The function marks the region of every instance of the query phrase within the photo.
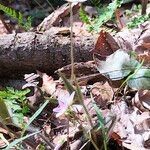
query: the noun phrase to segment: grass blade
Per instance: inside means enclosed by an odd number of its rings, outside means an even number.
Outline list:
[[[15,140],[7,146],[4,150],[9,150],[16,145],[26,139],[32,136],[41,132],[42,131],[38,131],[36,132],[35,132],[31,134],[25,136]]]
[[[22,136],[26,130],[29,126],[34,120],[43,110],[49,102],[49,100],[46,100],[44,104],[39,108],[29,120],[29,121],[24,128],[23,133],[22,131]]]

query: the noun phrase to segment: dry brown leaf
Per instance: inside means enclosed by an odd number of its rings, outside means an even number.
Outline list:
[[[108,82],[103,83],[99,82],[98,82],[94,84],[92,89],[91,90],[92,93],[94,97],[94,99],[101,108],[105,108],[107,107],[107,103],[111,101],[113,97],[113,93],[114,94],[112,89]]]
[[[3,21],[3,18],[1,21],[1,15],[0,17],[0,35],[4,35],[9,33]]]
[[[127,136],[127,131],[126,131],[124,126],[121,122],[117,122],[117,123],[114,129],[113,128],[114,133],[118,134],[119,135],[121,139],[126,138],[127,138],[128,134]]]
[[[149,111],[150,109],[150,91],[148,90],[143,90],[145,91],[141,90],[139,91],[138,91],[132,101],[133,105],[139,109],[139,110],[143,112],[144,111]]]
[[[131,50],[135,51],[138,55],[139,59],[146,58],[144,61],[145,61],[145,65],[146,64],[150,62],[149,60],[150,56],[149,53],[150,43],[149,45],[150,41],[150,21],[148,21],[146,22],[139,27],[140,28],[129,30],[131,29],[125,29],[120,32],[117,33],[115,37],[117,44],[118,42],[119,47],[127,51],[131,51]]]
[[[5,139],[4,134],[9,135],[8,131],[5,129],[1,127],[0,126],[0,131],[1,137],[2,135]],[[6,143],[4,142],[7,142],[2,139],[0,139],[0,149],[4,149],[2,148],[6,147]]]
[[[75,63],[74,66],[76,77],[79,85],[85,86],[89,83],[92,84],[96,82],[103,81],[107,80],[106,79],[106,77],[105,77],[99,73],[98,72],[95,65],[94,61],[89,61],[87,62],[83,62]],[[66,65],[68,66],[65,66],[57,70],[56,72],[62,72],[65,76],[66,78],[70,78],[71,74],[71,65]]]
[[[56,91],[56,86],[57,84],[55,80],[54,82],[54,79],[50,76],[49,76],[45,73],[43,73],[42,77],[43,81],[42,88],[46,93],[51,95],[55,93],[54,92]]]
[[[150,42],[148,43],[144,42],[142,45],[144,48],[149,49],[150,49]]]
[[[140,113],[139,109],[137,107],[133,107],[132,110],[128,108],[125,102],[123,101],[119,102],[118,102],[113,105],[112,106],[111,111],[117,115],[118,120],[115,126],[113,131],[118,134],[123,142],[123,146],[132,150],[132,149],[139,150],[137,149],[142,149],[144,150],[144,146],[145,144],[148,148],[147,140],[148,141],[150,137],[150,113],[147,111]]]
[[[149,51],[145,52],[145,50],[143,53],[138,55],[137,58],[140,62],[144,60],[144,65],[148,65],[149,67],[150,61],[150,55]]]
[[[106,32],[103,30],[102,29],[99,35],[98,39],[95,45],[95,47],[92,51],[93,54],[96,54],[102,58],[99,60],[104,60],[105,58],[113,53],[118,49],[119,49],[119,47],[117,43],[113,37],[107,32]]]
[[[37,28],[38,31],[44,31],[48,30],[53,26],[60,26],[60,24],[62,24],[63,19],[67,16],[68,16],[70,12],[69,5],[67,4],[62,5],[60,8],[59,8],[56,10],[51,14],[43,20],[43,21]],[[72,9],[73,7],[73,12],[77,12],[79,8],[79,4],[73,4]]]

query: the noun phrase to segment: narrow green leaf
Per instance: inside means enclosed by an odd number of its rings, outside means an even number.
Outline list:
[[[99,126],[100,128],[104,128],[104,124],[105,125],[104,119],[101,112],[100,111],[98,107],[95,103],[94,101],[93,104],[93,105],[97,115],[98,119]]]
[[[35,119],[43,110],[49,102],[49,100],[46,100],[42,106],[40,106],[40,107],[29,120],[28,124],[25,125],[27,126],[25,126],[23,131],[22,134],[23,135],[25,131],[26,131],[29,126]]]
[[[17,145],[17,144],[30,137],[36,134],[40,133],[40,131],[36,131],[38,132],[35,132],[31,134],[25,136],[15,140],[6,147],[5,150],[9,150],[13,147]]]
[[[11,123],[12,123],[12,121],[11,117],[9,113],[9,111],[3,99],[0,98],[0,116],[4,123],[5,121],[6,124]]]
[[[76,85],[76,94],[77,98],[81,105],[82,103],[83,105],[83,96],[81,90],[81,89],[77,83]]]
[[[72,94],[75,90],[75,89],[68,79],[60,72],[59,73],[59,74],[63,81],[65,85],[65,86],[70,94]]]

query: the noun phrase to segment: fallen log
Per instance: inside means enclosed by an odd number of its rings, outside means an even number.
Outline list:
[[[63,29],[65,28],[52,27],[47,31],[43,33],[29,32],[15,34],[11,34],[0,36],[0,77],[9,77],[14,78],[20,76],[20,77],[27,73],[35,72],[37,70],[51,74],[57,69],[69,64],[70,64],[70,30],[67,28]],[[80,33],[80,36],[74,36],[74,53],[75,61],[78,62],[86,62],[84,61],[92,60],[92,55],[88,52],[93,48],[95,39],[94,36],[88,35],[81,35]]]

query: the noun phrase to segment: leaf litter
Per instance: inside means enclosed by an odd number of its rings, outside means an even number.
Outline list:
[[[108,139],[111,140],[118,145],[118,149],[123,149],[123,147],[133,150],[141,149],[142,150],[150,149],[149,141],[150,141],[150,92],[149,90],[150,86],[149,67],[149,44],[149,23],[145,23],[139,28],[134,31],[125,30],[118,33],[115,37],[115,39],[106,32],[100,32],[100,34],[94,50],[92,52],[95,58],[94,61],[76,64],[77,81],[85,80],[80,85],[84,105],[85,105],[92,120],[92,124],[95,126],[99,126],[99,121],[109,129]],[[56,80],[53,77],[41,72],[37,71],[37,74],[33,74],[25,75],[26,84],[22,88],[24,89],[33,87],[33,95],[27,96],[32,111],[30,115],[34,113],[37,108],[41,106],[45,99],[49,99],[49,104],[44,108],[42,113],[32,123],[27,130],[30,134],[34,134],[34,127],[42,133],[34,136],[33,137],[36,149],[40,149],[41,143],[48,149],[64,149],[68,148],[68,143],[71,150],[84,148],[87,149],[92,149],[93,147],[86,136],[84,132],[89,133],[89,131],[94,132],[89,124],[86,114],[83,110],[83,106],[77,101],[76,96],[77,90],[73,84],[72,93],[69,93],[62,79]],[[62,72],[70,79],[70,66],[65,66],[57,71]],[[95,140],[99,146],[102,145],[103,134],[102,130]],[[10,136],[5,127],[3,127],[0,132]],[[133,58],[130,54],[131,48],[138,56]],[[113,85],[112,87],[113,82],[117,82],[123,80],[115,89]],[[60,14],[57,13],[53,23],[58,23],[57,18]],[[99,112],[94,108],[93,103],[98,106]],[[98,118],[98,113],[102,113],[102,119]],[[62,14],[66,15],[67,7],[65,11],[62,9]],[[29,123],[29,117],[28,115],[25,122]],[[10,137],[7,137],[6,141],[11,141]],[[4,140],[0,146],[3,148]],[[144,64],[140,63],[144,58]],[[26,148],[31,145],[27,144]],[[40,82],[38,77],[41,77]]]

